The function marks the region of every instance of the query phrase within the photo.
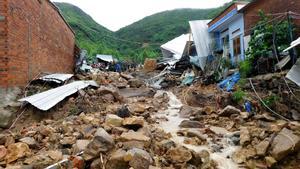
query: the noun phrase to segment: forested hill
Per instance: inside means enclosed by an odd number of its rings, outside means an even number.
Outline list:
[[[229,4],[226,4],[218,8],[208,9],[179,9],[162,12],[144,18],[137,22],[123,28],[116,32],[111,31],[97,23],[87,14],[79,8],[71,4],[65,3],[55,3],[62,12],[67,21],[76,33],[77,42],[81,48],[87,49],[90,55],[93,56],[98,53],[108,54],[112,54],[122,58],[127,58],[142,61],[144,57],[156,57],[160,55],[159,48],[160,45],[184,33],[187,33],[189,29],[188,21],[192,20],[211,19],[224,9]]]

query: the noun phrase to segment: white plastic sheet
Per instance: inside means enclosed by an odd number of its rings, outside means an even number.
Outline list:
[[[300,59],[298,59],[296,63],[291,69],[286,76],[286,77],[295,83],[300,87]]]
[[[299,45],[300,45],[300,36],[299,38],[291,43],[291,46],[284,50],[284,52],[285,52]]]
[[[162,45],[161,48],[167,51],[172,53],[174,59],[181,59],[182,56],[187,43],[190,39],[192,41],[190,34],[184,34],[180,36],[175,38],[172,40]],[[167,56],[166,52],[163,52],[164,57],[170,57],[168,56]]]
[[[107,62],[113,62],[114,60],[113,61],[113,56],[109,55],[103,55],[97,54],[96,58],[100,59]]]
[[[204,70],[208,56],[211,55],[211,45],[212,39],[208,31],[208,27],[207,23],[211,20],[197,20],[195,21],[191,21],[189,22],[193,37],[194,42],[196,47],[197,52],[197,56],[195,56],[199,58],[194,58],[194,60],[198,60],[199,63],[196,65],[199,65],[202,70]]]

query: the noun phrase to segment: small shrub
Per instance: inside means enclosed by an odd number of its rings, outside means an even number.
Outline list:
[[[239,88],[243,88],[248,82],[249,81],[245,78],[241,78],[238,82],[237,85]]]
[[[246,96],[246,93],[240,89],[239,89],[233,93],[233,100],[235,103],[239,103],[243,101]]]
[[[245,61],[241,62],[240,62],[239,66],[239,70],[242,78],[245,78],[250,76],[252,71],[252,63],[250,59],[246,59]]]
[[[271,95],[263,99],[264,103],[268,106],[271,107],[275,106],[275,104],[278,100],[279,102],[280,97],[274,94]]]

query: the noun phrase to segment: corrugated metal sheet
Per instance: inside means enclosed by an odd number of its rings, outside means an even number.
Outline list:
[[[56,73],[58,74],[52,74],[44,76],[38,79],[45,81],[49,81],[53,82],[60,83],[64,82],[74,76],[72,75],[74,74],[60,74]]]
[[[97,56],[97,58],[107,62],[113,62],[114,60],[113,61],[113,56],[109,55],[103,55],[97,54],[96,58]]]
[[[300,87],[300,59],[298,59],[296,63],[291,69],[286,76],[286,77],[295,83]]]
[[[94,81],[77,81],[72,83],[53,89],[34,95],[18,100],[21,102],[27,102],[31,104],[37,108],[41,110],[46,111],[48,110],[63,100],[67,97],[75,93],[80,90],[89,86],[93,86],[98,87],[98,84]]]

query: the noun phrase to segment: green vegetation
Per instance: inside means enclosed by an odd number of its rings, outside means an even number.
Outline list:
[[[271,94],[271,95],[264,98],[263,97],[263,102],[269,107],[273,108],[275,105],[275,103],[279,101],[280,97],[274,94]]]
[[[278,22],[278,20],[272,22],[270,18],[266,16],[263,12],[260,12],[261,19],[258,23],[254,30],[253,36],[251,36],[251,39],[249,43],[249,47],[247,51],[246,52],[247,57],[248,57],[246,61],[240,65],[241,71],[245,77],[246,76],[247,76],[254,73],[254,74],[259,73],[255,69],[256,64],[259,58],[263,57],[267,58],[271,55],[275,56],[274,54],[276,49],[277,54],[278,53],[282,52],[285,48],[289,46],[288,22],[286,19]],[[274,51],[273,44],[273,31],[276,38],[275,40],[276,48]]]
[[[224,9],[228,4],[218,8],[210,9],[180,9],[163,12],[146,17],[139,21],[121,29],[117,32],[113,32],[95,22],[92,18],[79,8],[73,5],[66,3],[55,3],[62,12],[67,21],[76,33],[76,39],[79,47],[88,51],[90,58],[94,57],[97,53],[106,54],[111,54],[118,57],[120,59],[128,59],[141,62],[147,57],[154,58],[161,55],[160,49],[160,45],[178,36],[189,31],[188,21],[192,20],[211,19]]]
[[[233,97],[232,97],[234,102],[237,103],[242,103],[240,102],[244,101],[245,96],[246,98],[246,93],[240,89],[239,89],[233,93]]]

